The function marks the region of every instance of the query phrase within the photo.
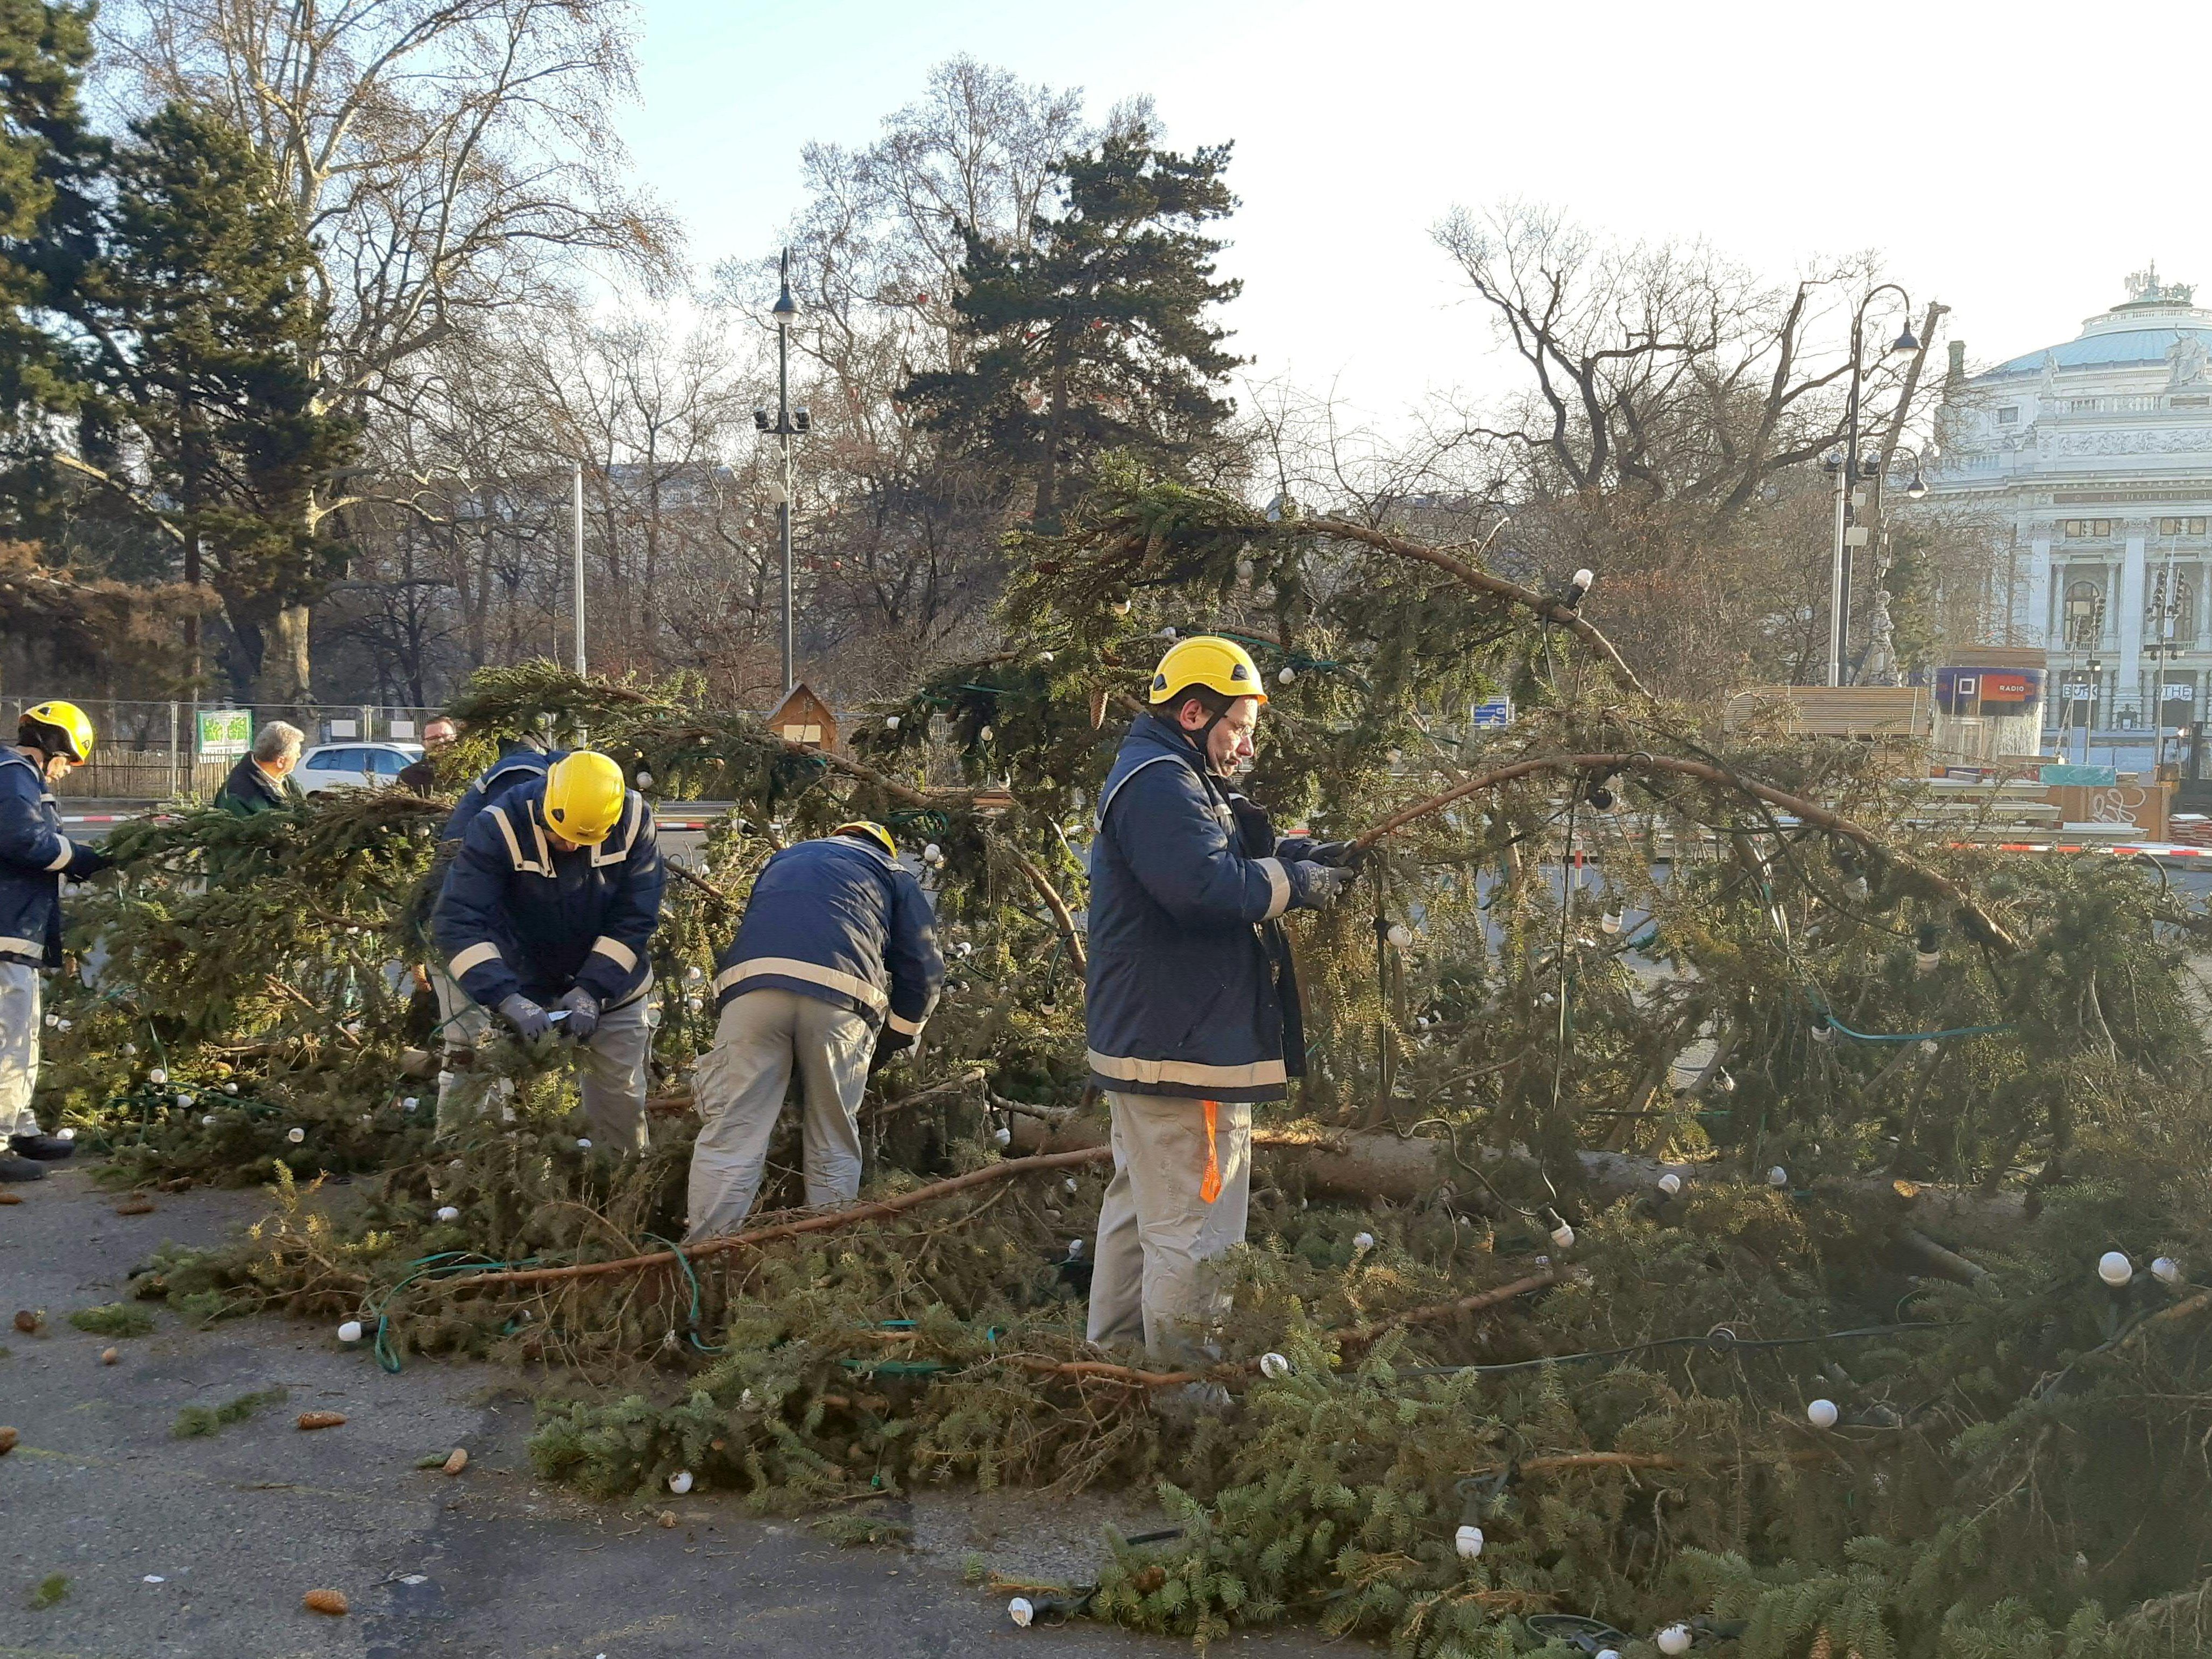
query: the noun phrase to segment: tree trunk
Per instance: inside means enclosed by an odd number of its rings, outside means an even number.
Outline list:
[[[304,710],[310,697],[310,662],[309,647],[311,607],[305,605],[282,605],[274,612],[264,634],[264,649],[252,690],[255,703]]]

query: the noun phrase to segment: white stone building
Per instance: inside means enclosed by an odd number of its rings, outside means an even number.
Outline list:
[[[1986,644],[2045,648],[2050,666],[2045,726],[2101,733],[2150,735],[2203,717],[2212,667],[2212,311],[2194,307],[2189,286],[2160,283],[2154,268],[2128,279],[2128,301],[2087,320],[2078,338],[2013,358],[1969,380],[1962,373],[1964,346],[1954,342],[1928,505],[1986,512],[2000,528]]]

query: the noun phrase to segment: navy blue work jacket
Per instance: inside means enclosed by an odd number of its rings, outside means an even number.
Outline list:
[[[665,878],[652,814],[637,792],[629,791],[617,823],[602,844],[562,851],[553,846],[544,817],[544,779],[518,782],[477,814],[444,882],[434,920],[434,939],[452,975],[474,1001],[490,1008],[516,992],[543,1004],[580,986],[610,1007],[631,1000],[650,981],[649,940],[658,924]]]
[[[542,778],[562,755],[519,745],[510,748],[470,783],[457,803],[439,836],[441,844],[461,842],[483,808],[517,784],[535,778]]]
[[[1146,714],[1134,720],[1099,796],[1097,833],[1091,854],[1086,1021],[1091,1080],[1099,1090],[1241,1102],[1282,1099],[1290,1077],[1303,1075],[1304,1047],[1296,976],[1277,917],[1307,901],[1307,841],[1277,842],[1265,816],[1207,769],[1195,744],[1176,726]]]
[[[15,748],[0,749],[0,961],[34,967],[58,968],[62,965],[60,885],[63,879],[81,879],[108,866],[111,860],[97,850],[75,842],[63,833],[58,807],[37,767]]]
[[[908,1042],[917,1038],[939,994],[945,971],[929,904],[915,878],[878,847],[848,836],[834,836],[799,842],[772,856],[757,876],[736,936],[717,957],[714,985],[719,1009],[740,994],[770,988],[791,991],[851,1010]]]

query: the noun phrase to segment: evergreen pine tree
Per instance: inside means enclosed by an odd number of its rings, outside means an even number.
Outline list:
[[[215,117],[172,104],[135,125],[115,159],[115,196],[103,260],[87,277],[82,324],[96,341],[105,417],[143,439],[157,515],[181,546],[185,580],[210,580],[242,647],[234,665],[241,689],[262,656],[258,636],[283,607],[308,603],[342,566],[342,549],[309,527],[312,483],[353,453],[356,425],[323,410],[311,365],[320,319],[306,276],[309,251],[260,160],[242,135]]]
[[[1233,299],[1241,284],[1216,279],[1213,256],[1224,244],[1204,231],[1236,206],[1223,179],[1230,146],[1204,147],[1187,155],[1160,149],[1140,123],[1107,137],[1095,150],[1066,159],[1064,200],[1058,216],[1036,216],[1025,244],[1001,246],[967,228],[958,330],[974,344],[964,368],[915,375],[907,393],[960,449],[990,455],[1035,480],[1034,520],[1051,532],[1099,454],[1125,449],[1172,473],[1185,471],[1233,410],[1212,391],[1239,361],[1220,349],[1227,333],[1207,320],[1207,307]]]

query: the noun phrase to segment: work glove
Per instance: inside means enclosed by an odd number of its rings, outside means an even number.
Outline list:
[[[878,1037],[871,1059],[869,1069],[872,1073],[880,1069],[896,1057],[913,1046],[915,1040],[912,1036],[886,1030]]]
[[[1324,909],[1341,896],[1357,878],[1354,871],[1318,864],[1310,860],[1295,866],[1303,873],[1304,890],[1292,908],[1316,910]]]
[[[601,1011],[599,1000],[580,986],[574,987],[561,998],[558,1006],[568,1011],[568,1017],[565,1024],[565,1030],[579,1042],[587,1042],[595,1031]]]
[[[1371,849],[1351,841],[1317,843],[1310,849],[1306,861],[1331,867],[1357,871],[1370,855]]]
[[[497,1012],[525,1042],[532,1042],[544,1036],[551,1030],[551,1023],[545,1010],[537,1003],[518,993],[508,995],[499,1003]]]

